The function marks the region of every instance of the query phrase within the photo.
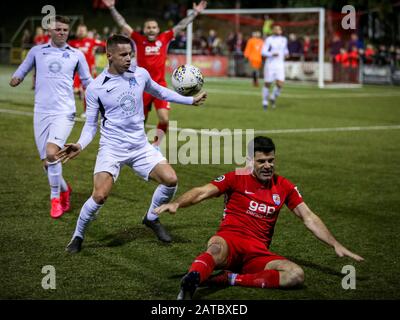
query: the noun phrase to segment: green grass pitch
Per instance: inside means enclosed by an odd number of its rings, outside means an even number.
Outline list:
[[[275,110],[262,111],[260,89],[251,87],[250,80],[206,79],[205,89],[210,95],[203,108],[173,105],[170,116],[182,128],[281,130],[269,134],[277,144],[277,172],[296,183],[306,202],[322,219],[340,242],[365,258],[365,262],[357,263],[347,258],[337,258],[332,250],[316,239],[288,209],[282,210],[276,228],[271,250],[287,257],[305,268],[305,283],[303,287],[295,290],[269,290],[232,287],[221,290],[202,289],[197,294],[196,299],[400,299],[399,259],[400,197],[400,129],[400,107],[400,91],[398,87],[368,86],[358,89],[319,89],[312,86],[286,85]],[[156,184],[142,181],[128,169],[124,169],[98,219],[91,224],[81,253],[71,256],[64,251],[73,231],[81,206],[91,193],[93,168],[97,151],[99,133],[89,147],[76,159],[63,166],[63,175],[73,186],[72,211],[56,221],[49,217],[49,187],[38,158],[33,136],[33,94],[30,75],[17,89],[9,87],[8,82],[14,68],[2,66],[0,73],[0,299],[176,299],[180,279],[196,255],[203,251],[209,237],[214,234],[222,216],[223,198],[217,198],[180,211],[174,216],[165,214],[161,219],[174,237],[172,245],[161,245],[152,233],[140,223],[148,207]],[[234,165],[177,165],[175,169],[179,179],[179,195],[195,186],[204,184],[213,178],[233,169]],[[356,268],[356,290],[342,289],[342,267],[351,264]],[[56,290],[44,290],[41,285],[44,275],[41,271],[46,264],[56,268]],[[360,127],[365,129],[345,131],[335,130],[308,132],[310,128],[343,128]],[[72,143],[77,140],[83,124],[78,121],[69,139]],[[156,124],[156,118],[153,110],[148,124]],[[302,132],[291,132],[286,129],[306,129]]]

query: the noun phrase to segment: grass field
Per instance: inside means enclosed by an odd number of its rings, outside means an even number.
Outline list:
[[[400,299],[399,257],[400,229],[399,206],[400,176],[400,91],[398,87],[369,86],[359,89],[319,89],[309,86],[287,85],[279,100],[277,109],[263,112],[260,103],[260,90],[250,86],[250,80],[206,80],[205,88],[210,94],[204,109],[174,105],[170,117],[182,128],[237,128],[261,130],[277,130],[267,134],[276,142],[278,172],[296,183],[306,202],[324,221],[340,242],[366,259],[364,263],[356,263],[349,259],[336,257],[333,250],[317,240],[288,209],[281,210],[271,249],[301,265],[305,271],[305,285],[297,290],[269,290],[232,287],[221,290],[201,289],[195,297],[200,299]],[[222,215],[223,199],[217,198],[178,212],[176,216],[164,215],[161,219],[175,239],[171,245],[161,245],[151,232],[141,224],[141,218],[148,208],[155,185],[141,180],[125,167],[99,217],[89,228],[82,253],[72,256],[63,251],[73,231],[81,207],[91,193],[93,169],[99,137],[75,160],[64,166],[63,175],[73,186],[72,211],[56,221],[49,218],[49,187],[38,158],[33,136],[33,95],[30,76],[17,88],[9,88],[8,82],[14,68],[2,66],[0,73],[0,299],[176,299],[180,279],[196,255],[205,249],[206,242],[215,231]],[[214,177],[233,169],[234,165],[177,165],[175,169],[179,178],[178,195],[192,187],[206,183]],[[356,290],[343,290],[341,268],[349,264],[355,266],[357,274]],[[44,290],[41,285],[44,265],[53,265],[56,270],[56,290]],[[77,141],[83,124],[78,121],[69,140]],[[153,111],[149,123],[157,123]]]

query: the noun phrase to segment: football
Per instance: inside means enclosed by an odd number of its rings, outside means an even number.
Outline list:
[[[192,65],[185,64],[178,67],[173,71],[172,76],[172,85],[175,91],[184,96],[192,96],[196,94],[201,90],[204,83],[204,79],[200,69]]]

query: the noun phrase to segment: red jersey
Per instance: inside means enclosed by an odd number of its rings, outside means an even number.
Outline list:
[[[136,48],[136,57],[138,66],[145,68],[149,73],[152,79],[156,82],[162,85],[166,86],[165,75],[165,66],[167,58],[167,54],[168,46],[170,42],[174,37],[174,33],[172,29],[161,33],[158,35],[155,41],[148,41],[147,37],[137,32],[133,31],[131,35],[132,40],[135,42]]]
[[[34,38],[34,43],[35,45],[44,44],[48,42],[50,38],[48,35],[42,34],[44,35],[36,35]]]
[[[221,222],[218,232],[223,231],[237,232],[264,242],[269,247],[273,234],[278,215],[284,203],[291,211],[304,201],[296,188],[290,181],[283,177],[275,175],[268,186],[261,183],[251,173],[238,175],[233,171],[219,177],[210,183],[217,187],[221,193],[225,193],[225,203],[224,216]]]
[[[92,67],[95,65],[95,61],[94,48],[98,46],[105,47],[105,42],[103,41],[91,38],[84,38],[80,39],[75,39],[68,42],[71,46],[76,48],[80,50],[85,56],[87,62],[90,67]]]

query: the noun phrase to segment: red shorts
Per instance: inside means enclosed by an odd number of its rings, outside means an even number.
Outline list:
[[[146,92],[143,93],[143,98],[144,114],[146,118],[148,113],[151,109],[151,104],[154,103],[155,109],[163,109],[170,110],[170,105],[168,101],[160,100],[158,99]],[[167,83],[165,82],[159,82],[158,84],[162,86],[167,87]]]
[[[80,89],[82,85],[81,82],[80,78],[78,73],[75,73],[74,78],[73,88],[76,89]],[[95,78],[97,74],[96,73],[96,69],[94,63],[93,65],[89,65],[89,69],[93,78]]]
[[[227,242],[229,248],[228,253],[227,265],[224,269],[243,274],[255,273],[263,271],[267,263],[276,260],[288,260],[284,257],[276,254],[269,251],[265,243],[254,238],[247,237],[235,232],[225,231],[220,231],[215,234],[221,237]]]

